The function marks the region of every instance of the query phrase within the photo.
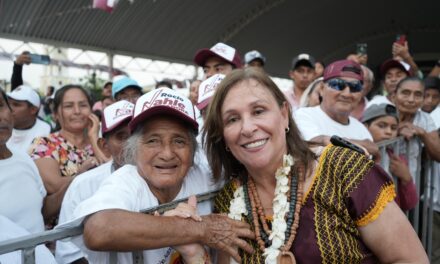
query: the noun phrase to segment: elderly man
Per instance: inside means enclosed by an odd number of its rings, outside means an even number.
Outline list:
[[[301,96],[314,79],[315,75],[315,59],[311,55],[307,54],[300,54],[293,58],[292,67],[289,73],[290,78],[293,80],[293,84],[292,88],[285,92],[286,98],[290,104],[293,112],[299,108]]]
[[[230,46],[223,43],[219,42],[209,49],[205,48],[197,51],[194,57],[194,61],[198,66],[202,67],[205,75],[205,79],[210,77],[217,73],[226,75],[236,68],[242,68],[242,62],[239,54],[237,50]]]
[[[75,179],[68,188],[65,194],[61,208],[59,219],[59,223],[63,223],[73,219],[76,206],[93,195],[103,181],[115,171],[123,165],[123,155],[122,150],[124,145],[130,134],[128,123],[132,118],[134,106],[135,105],[125,100],[121,100],[107,107],[103,110],[103,114],[101,122],[101,131],[103,137],[99,139],[99,145],[102,150],[113,158],[113,160],[105,163],[93,169],[79,175]],[[58,263],[71,263],[85,257],[80,249],[70,242],[57,241],[56,252],[56,258]]]
[[[40,98],[37,92],[30,87],[25,85],[20,85],[11,92],[7,93],[12,110],[13,120],[14,118],[14,128],[11,136],[7,143],[8,147],[17,149],[19,148],[25,151],[28,149],[35,137],[45,136],[49,135],[51,129],[49,124],[37,118],[40,106]]]
[[[187,263],[204,263],[208,260],[200,244],[205,244],[228,251],[238,260],[237,245],[251,252],[251,247],[238,237],[252,237],[251,231],[247,229],[248,225],[237,221],[232,221],[225,216],[208,215],[199,219],[194,215],[184,218],[169,216],[154,216],[137,213],[141,210],[186,197],[215,189],[208,168],[195,165],[193,161],[197,146],[195,137],[198,131],[198,125],[195,119],[193,106],[188,99],[167,88],[161,88],[143,95],[136,103],[133,118],[129,125],[132,134],[128,140],[125,151],[126,165],[116,171],[104,181],[94,195],[77,206],[74,213],[75,219],[59,227],[84,222],[84,243],[92,250],[129,251],[143,249],[144,263],[168,263],[180,256]],[[110,254],[103,252],[94,252],[83,248],[86,252],[90,262],[107,262]],[[118,259],[122,264],[131,262],[131,253],[118,253]],[[201,215],[210,214],[210,203],[205,202],[199,205]],[[199,251],[185,250],[184,244],[192,244],[202,250],[202,256]],[[80,247],[82,242],[76,242]]]
[[[325,145],[329,144],[331,135],[337,135],[349,139],[349,140],[366,148],[369,153],[374,155],[378,153],[377,147],[372,141],[372,136],[363,124],[349,115],[362,97],[362,91],[363,73],[359,64],[349,60],[341,60],[332,63],[325,68],[324,75],[324,84],[321,90],[322,101],[319,106],[303,108],[298,109],[295,114],[295,120],[305,140],[310,140]]]

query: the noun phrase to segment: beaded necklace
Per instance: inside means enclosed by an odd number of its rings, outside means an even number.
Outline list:
[[[293,164],[293,158],[289,155],[285,155],[283,161],[283,167],[277,170],[276,176],[277,182],[273,204],[274,212],[274,220],[272,224],[272,230],[269,228],[254,181],[250,177],[245,179],[243,184],[235,196],[235,200],[231,201],[231,205],[238,203],[240,199],[244,199],[245,207],[241,211],[246,215],[250,223],[254,224],[256,238],[259,248],[264,254],[266,263],[296,263],[295,259],[290,250],[296,235],[297,229],[299,225],[299,215],[301,208],[301,204],[303,193],[304,175],[301,167],[294,176],[290,173],[290,169]],[[279,200],[287,199],[280,203]],[[288,180],[287,184],[282,182]],[[286,206],[286,208],[281,207]]]

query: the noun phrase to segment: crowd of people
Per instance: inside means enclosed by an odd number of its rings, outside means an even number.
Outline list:
[[[107,82],[102,89],[102,99],[93,102],[88,91],[78,85],[70,84],[50,90],[42,100],[35,90],[23,83],[23,66],[31,63],[25,51],[14,62],[10,93],[0,89],[0,170],[5,171],[0,178],[0,241],[53,228],[62,229],[84,225],[84,234],[50,245],[37,247],[36,263],[109,263],[111,259],[121,263],[132,263],[132,251],[142,251],[144,263],[428,263],[428,256],[404,212],[415,208],[422,198],[415,181],[420,169],[417,158],[421,151],[434,161],[440,161],[440,61],[425,78],[413,59],[406,43],[393,43],[391,58],[384,61],[377,77],[369,67],[367,54],[351,54],[326,66],[311,55],[303,53],[294,57],[289,72],[293,87],[281,91],[263,68],[270,60],[257,50],[246,52],[244,62],[236,49],[222,42],[200,50],[194,55],[194,63],[203,69],[203,79],[192,81],[188,98],[166,82],[145,94],[136,80],[126,76]],[[432,262],[440,264],[440,175],[435,175]],[[165,213],[143,214],[141,210],[188,197],[188,201]],[[376,143],[403,136],[397,151],[388,148],[384,156]],[[214,200],[197,203],[195,195],[220,190]],[[21,257],[14,252],[0,255],[0,263],[12,263]],[[384,89],[372,97],[376,82]]]

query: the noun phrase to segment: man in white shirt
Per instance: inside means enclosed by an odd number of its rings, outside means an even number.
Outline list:
[[[289,70],[289,75],[293,82],[292,88],[284,92],[285,96],[287,100],[290,104],[292,111],[295,112],[300,106],[300,100],[304,92],[314,79],[315,77],[315,59],[311,55],[303,53],[304,54],[300,54],[293,58],[292,63],[292,67],[290,71]]]
[[[78,204],[92,196],[99,187],[102,181],[108,177],[112,173],[123,165],[123,155],[122,153],[123,147],[130,134],[128,123],[132,119],[134,104],[125,100],[121,100],[105,108],[103,111],[101,130],[103,138],[99,138],[99,144],[101,148],[112,156],[113,160],[106,163],[94,169],[88,171],[77,176],[66,191],[61,208],[59,219],[59,223],[63,223],[74,219],[74,211]],[[56,261],[61,264],[74,262],[84,257],[84,255],[79,248],[72,243],[59,240],[61,241],[57,241],[56,252]]]
[[[392,97],[393,97],[396,89],[397,84],[403,79],[409,76],[409,72],[403,63],[397,60],[393,59],[389,59],[384,62],[380,67],[380,73],[383,80],[382,84],[383,84],[385,95],[377,95],[372,98],[367,104],[367,108],[373,104],[380,104],[384,103],[388,104],[392,104],[394,105]]]
[[[10,148],[20,148],[26,151],[35,137],[46,136],[50,133],[50,125],[37,118],[40,106],[40,98],[37,92],[30,87],[25,85],[22,85],[7,94],[11,107],[13,111],[14,127],[11,138],[8,140],[7,145]]]
[[[2,242],[16,238],[25,236],[30,234],[30,232],[17,224],[17,223],[6,217],[0,214],[0,241]],[[54,257],[47,247],[44,245],[40,245],[35,248],[35,264],[56,264]],[[18,264],[22,263],[22,255],[21,251],[15,251],[0,255],[0,263],[9,264]]]
[[[325,68],[324,73],[324,84],[321,91],[322,101],[319,106],[302,108],[298,109],[294,114],[294,118],[305,140],[313,141],[323,145],[328,145],[333,134],[347,139],[366,148],[369,153],[373,155],[378,154],[378,147],[373,143],[371,135],[365,126],[356,119],[349,115],[362,97],[362,92],[363,71],[358,63],[348,60],[341,60],[332,63]]]

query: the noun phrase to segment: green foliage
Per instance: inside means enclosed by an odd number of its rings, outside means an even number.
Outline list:
[[[101,92],[103,87],[106,82],[104,79],[97,77],[95,73],[90,74],[92,75],[88,75],[83,78],[84,82],[82,84],[85,89],[90,92],[91,95],[93,100],[96,101],[101,100],[102,98]]]

